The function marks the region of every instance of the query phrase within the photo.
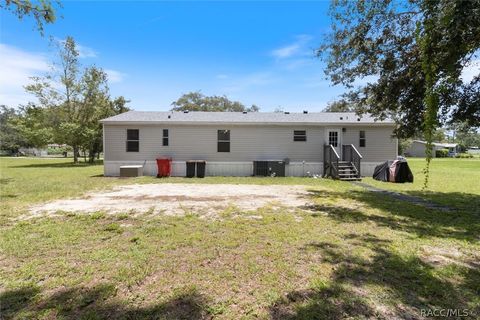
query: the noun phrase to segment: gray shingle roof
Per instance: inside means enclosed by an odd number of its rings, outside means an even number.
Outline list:
[[[353,113],[332,113],[328,112],[304,113],[289,113],[289,114],[273,112],[250,112],[246,113],[238,112],[189,112],[187,113],[181,112],[130,111],[125,113],[101,120],[102,123],[120,124],[125,123],[173,123],[189,123],[208,124],[212,123],[253,124],[342,124],[371,124],[375,123],[380,124],[394,124],[391,120],[376,121],[371,117],[367,115],[360,117]]]

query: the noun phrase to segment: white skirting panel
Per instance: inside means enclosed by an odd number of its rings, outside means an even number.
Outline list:
[[[127,165],[144,165],[143,174],[146,176],[156,176],[158,172],[156,161],[104,161],[104,176],[119,176],[120,172],[120,166]],[[185,176],[186,170],[186,163],[183,161],[172,161],[172,176]]]
[[[252,176],[253,172],[253,162],[207,162],[206,169],[206,176]],[[104,176],[119,176],[120,170],[120,166],[125,165],[144,165],[144,175],[155,176],[157,175],[157,168],[156,161],[104,161]],[[310,174],[321,174],[323,167],[322,163],[304,163],[299,162],[286,165],[286,176],[306,176]],[[185,176],[186,172],[186,163],[183,161],[172,161],[172,176]]]
[[[207,162],[206,171],[206,176],[251,176],[253,173],[253,162]],[[119,176],[120,170],[120,166],[125,165],[144,165],[144,175],[157,176],[157,168],[156,161],[104,161],[104,176]],[[286,176],[295,176],[299,177],[312,175],[314,174],[319,175],[323,175],[323,162],[292,162],[286,166]],[[186,173],[186,163],[183,161],[172,161],[172,176],[184,177]],[[362,162],[361,167],[361,172],[362,176],[373,176],[374,167],[381,162]]]
[[[286,176],[294,176],[299,177],[315,175],[321,175],[323,172],[323,163],[321,162],[290,162],[290,164],[286,165],[286,173],[285,171]]]
[[[252,176],[253,172],[253,162],[207,162],[206,169],[206,175],[209,176]]]
[[[364,177],[371,177],[373,174],[375,167],[381,163],[383,162],[362,162],[361,165],[361,176]]]

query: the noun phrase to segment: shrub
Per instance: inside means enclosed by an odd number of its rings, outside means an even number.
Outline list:
[[[70,146],[67,146],[63,147],[48,147],[47,152],[50,155],[60,155],[64,153],[65,152],[70,152],[73,150]]]
[[[448,157],[449,150],[447,149],[438,149],[440,150],[436,150],[435,155],[438,158],[443,158]]]
[[[469,153],[459,153],[454,156],[457,158],[473,158],[473,155]]]

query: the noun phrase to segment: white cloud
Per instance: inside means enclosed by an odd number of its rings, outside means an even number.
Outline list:
[[[473,80],[474,77],[480,74],[480,59],[476,59],[478,60],[472,60],[468,65],[464,66],[463,70],[462,71],[461,77],[464,83],[467,83]]]
[[[217,79],[223,80],[224,79],[228,79],[229,77],[228,75],[224,74],[218,74],[214,77]]]
[[[31,83],[30,77],[43,74],[49,70],[48,58],[43,53],[28,52],[10,45],[2,44],[0,42],[0,104],[4,104],[10,106],[16,106],[19,104],[24,104],[32,100],[33,97],[25,92],[23,86]]]
[[[294,42],[288,45],[272,50],[271,55],[278,59],[284,59],[289,58],[300,55],[305,55],[306,49],[305,47],[312,38],[311,36],[307,35],[299,35]]]
[[[290,45],[273,50],[272,53],[273,56],[280,59],[290,57],[297,53],[300,48],[300,45],[298,44],[293,44],[291,45]]]
[[[79,58],[94,58],[98,56],[98,54],[95,50],[91,48],[77,43],[78,44],[76,44],[79,55]]]
[[[109,82],[111,83],[115,83],[122,82],[126,75],[126,74],[123,73],[115,70],[109,69],[105,69],[104,71],[106,72],[108,79]]]

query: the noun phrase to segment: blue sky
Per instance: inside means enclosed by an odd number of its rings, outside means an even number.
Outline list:
[[[329,1],[289,2],[229,2],[169,2],[147,1],[143,2],[115,1],[63,1],[63,8],[58,11],[63,16],[55,24],[46,26],[46,36],[42,37],[35,31],[33,21],[28,18],[20,21],[10,13],[1,11],[0,56],[0,93],[0,104],[16,105],[34,99],[25,94],[22,88],[29,76],[44,73],[53,53],[49,46],[48,36],[63,39],[68,35],[73,36],[80,46],[82,64],[86,66],[94,64],[107,70],[110,78],[110,87],[112,96],[122,95],[131,100],[130,106],[137,110],[169,110],[171,103],[183,93],[200,90],[207,95],[226,95],[247,105],[256,104],[264,111],[271,111],[278,107],[291,111],[321,111],[328,101],[332,101],[344,92],[341,87],[333,87],[324,78],[323,63],[313,56],[313,51],[319,45],[322,35],[328,31],[330,23],[327,13]]]

